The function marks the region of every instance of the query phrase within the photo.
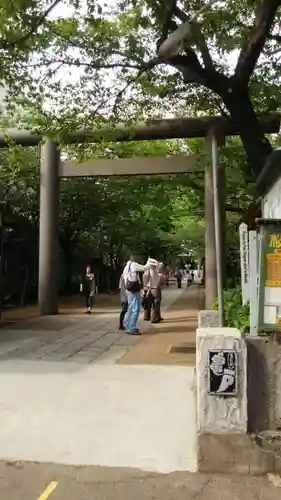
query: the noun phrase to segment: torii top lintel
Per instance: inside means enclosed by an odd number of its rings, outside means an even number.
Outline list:
[[[134,125],[130,125],[119,123],[114,126],[99,129],[71,131],[62,135],[56,135],[50,131],[42,131],[42,133],[37,134],[24,130],[10,129],[0,132],[0,148],[5,148],[12,142],[18,145],[27,146],[34,146],[40,143],[45,137],[49,137],[59,143],[66,144],[99,142],[105,140],[108,142],[153,140],[162,139],[185,138],[201,138],[206,137],[211,130],[218,129],[226,136],[234,135],[239,135],[238,129],[230,119],[220,116],[203,116],[196,118],[188,118],[156,119]],[[281,115],[277,113],[272,113],[259,118],[260,127],[262,131],[267,134],[279,132],[280,126]]]

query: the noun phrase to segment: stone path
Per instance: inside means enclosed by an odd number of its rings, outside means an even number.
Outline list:
[[[67,315],[31,320],[25,324],[22,330],[18,325],[16,329],[0,329],[0,362],[14,359],[77,363],[83,365],[95,362],[113,362],[123,355],[129,347],[136,344],[140,341],[140,337],[130,336],[117,330],[119,311],[118,298],[116,298],[117,305],[101,314],[94,313],[90,316],[86,315]],[[163,307],[164,311],[175,301],[182,291],[175,289],[167,289],[163,297]],[[143,331],[147,330],[150,325],[144,322],[140,324]]]
[[[0,486],[1,500],[40,500],[50,486],[54,488],[47,500],[227,500],[280,500],[281,489],[271,485],[266,477],[256,477],[177,473],[162,475],[147,473],[132,469],[120,469],[89,467],[69,467],[53,465],[15,463],[6,464],[0,463]]]
[[[49,500],[133,500],[151,499],[156,500],[240,500],[280,500],[280,488],[272,486],[267,478],[238,477],[189,473],[196,471],[196,431],[193,368],[188,366],[169,366],[163,352],[168,344],[191,340],[194,333],[191,304],[197,293],[195,289],[187,291],[165,290],[164,304],[166,323],[152,328],[149,324],[142,325],[148,334],[141,338],[129,337],[116,331],[118,307],[114,306],[90,317],[83,315],[70,315],[31,321],[16,328],[0,330],[0,488],[0,497],[9,500],[32,500],[47,499],[46,492],[50,492]],[[164,365],[158,366],[145,365],[151,348]],[[120,357],[127,358],[128,365],[115,364]],[[126,356],[123,351],[131,347],[132,342],[134,348]],[[186,323],[186,313],[190,321]]]
[[[150,337],[151,324],[140,325],[142,329],[147,328],[148,334],[140,337],[131,337],[116,330],[119,308],[112,308],[101,314],[51,318],[27,322],[28,329],[0,330],[0,421],[5,424],[0,426],[0,460],[46,462],[84,466],[129,467],[164,473],[175,471],[197,471],[195,402],[194,397],[194,368],[186,366],[121,365],[116,363],[133,344],[145,342],[145,337]],[[171,310],[185,291],[171,289],[164,292],[163,316]]]
[[[195,285],[181,291],[171,308],[166,309],[164,316],[165,320],[161,323],[151,326],[143,337],[141,341],[126,352],[118,361],[120,364],[133,365],[168,365],[195,366],[196,362],[196,332],[198,320],[198,311],[203,293],[201,288]]]

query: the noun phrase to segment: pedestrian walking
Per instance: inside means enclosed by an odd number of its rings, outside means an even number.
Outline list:
[[[181,287],[182,278],[182,274],[179,268],[176,271],[175,275],[177,282],[177,288],[180,289]]]
[[[84,292],[85,296],[86,306],[86,312],[87,314],[91,314],[93,306],[94,298],[96,291],[96,281],[95,274],[93,273],[90,265],[89,264],[86,268],[83,280],[83,282],[80,287],[80,292]]]

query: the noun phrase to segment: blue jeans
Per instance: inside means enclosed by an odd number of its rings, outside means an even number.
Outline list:
[[[135,332],[137,329],[137,324],[140,312],[141,303],[140,292],[136,292],[134,293],[126,290],[128,302],[128,309],[125,318],[125,324],[127,332]]]

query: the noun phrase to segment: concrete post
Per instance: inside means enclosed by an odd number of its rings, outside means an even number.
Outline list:
[[[216,258],[215,235],[214,206],[213,180],[211,167],[207,166],[205,170],[205,293],[206,303],[205,305],[206,309],[212,309],[213,302],[217,296],[217,273]]]
[[[58,313],[58,269],[59,249],[58,245],[59,227],[59,169],[60,155],[56,143],[48,139],[42,148],[41,157],[40,182],[40,218],[39,241],[39,274],[38,297],[38,302],[41,315],[49,315]]]
[[[222,260],[221,266],[222,278],[222,283],[224,288],[226,288],[226,274],[227,252],[227,248],[226,225],[226,194],[227,188],[225,167],[223,165],[219,165],[218,170],[218,186],[219,192],[220,214],[220,222],[221,232],[220,236],[221,240]]]
[[[217,268],[216,257],[215,234],[214,198],[212,170],[210,166],[206,166],[205,173],[205,285],[206,309],[211,309],[215,298],[217,297]],[[220,218],[220,242],[222,251],[221,254],[221,275],[223,287],[225,286],[226,276],[226,259],[227,255],[226,242],[226,213],[225,209],[226,191],[226,180],[225,169],[223,165],[218,165],[218,184],[217,182]],[[208,154],[212,154],[212,139],[214,131],[210,130],[205,143],[205,149]],[[224,145],[224,136],[218,129],[215,133],[218,146]]]
[[[210,327],[197,329],[196,346],[197,408],[198,448],[198,462],[199,470],[203,472],[225,472],[229,473],[234,470],[237,474],[242,473],[249,473],[250,467],[255,466],[250,461],[249,445],[247,433],[248,418],[247,413],[247,350],[245,341],[242,334],[235,328]]]

